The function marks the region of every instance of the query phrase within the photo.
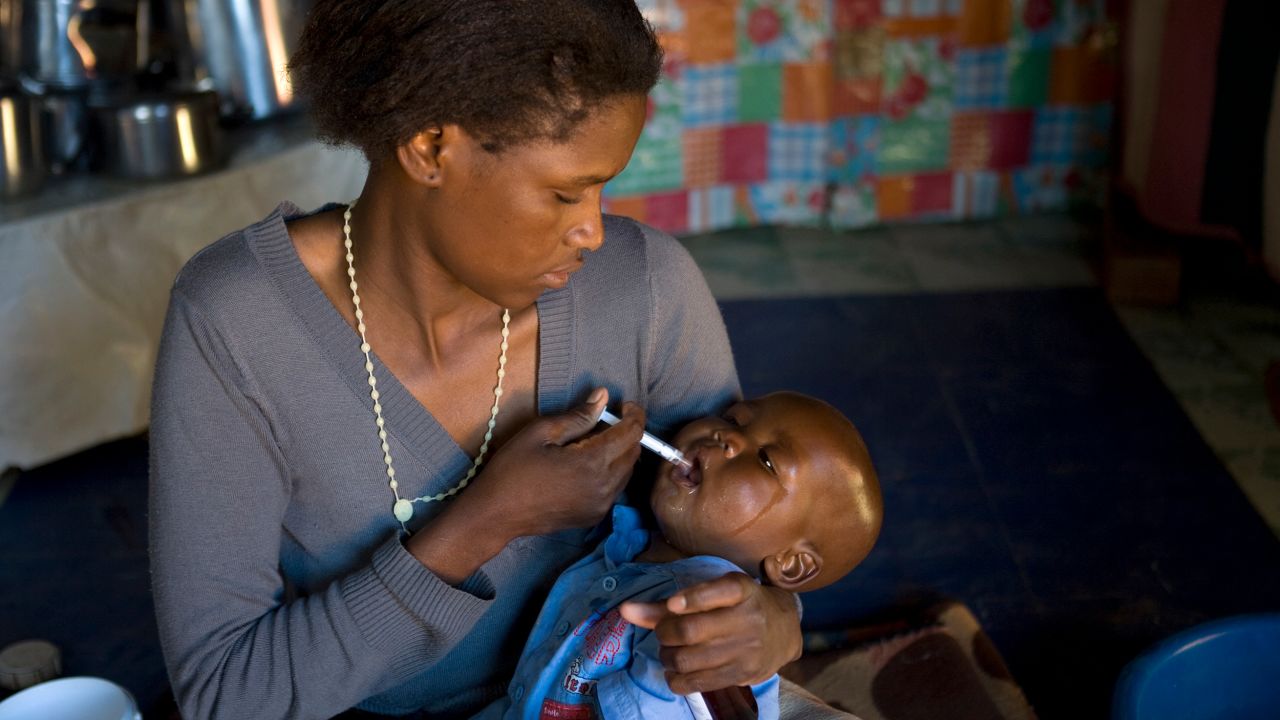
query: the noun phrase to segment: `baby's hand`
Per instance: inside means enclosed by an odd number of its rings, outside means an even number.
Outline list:
[[[671,690],[678,694],[716,690],[732,686],[756,684],[769,678],[787,663],[799,657],[802,648],[797,607],[790,592],[760,585],[743,573],[731,573],[719,578],[686,588],[663,602],[653,603],[627,602],[620,607],[622,617],[636,626],[654,630],[661,645],[660,655]]]

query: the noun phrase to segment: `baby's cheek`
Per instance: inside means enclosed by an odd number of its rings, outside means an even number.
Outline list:
[[[772,503],[771,499],[745,484],[737,484],[723,490],[716,497],[712,507],[719,525],[723,527],[730,536],[735,536],[756,523],[767,513]]]

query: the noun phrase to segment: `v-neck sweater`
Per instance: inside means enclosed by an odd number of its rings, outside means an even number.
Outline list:
[[[394,518],[359,339],[301,263],[285,223],[302,212],[286,203],[262,221],[208,246],[186,264],[174,284],[157,362],[152,404],[150,525],[153,586],[162,651],[184,717],[326,718],[354,706],[384,714],[470,715],[502,692],[547,590],[562,570],[587,552],[594,530],[570,530],[548,536],[519,538],[456,587],[442,581],[406,552]],[[667,433],[691,418],[718,411],[740,394],[724,324],[695,262],[672,237],[629,219],[605,216],[605,242],[562,289],[548,290],[538,299],[537,410],[542,415],[564,412],[598,386],[608,387],[613,401],[634,400],[646,408],[650,430]],[[431,495],[458,482],[472,459],[375,355],[373,361],[401,496]],[[410,531],[430,522],[441,506],[417,504]]]

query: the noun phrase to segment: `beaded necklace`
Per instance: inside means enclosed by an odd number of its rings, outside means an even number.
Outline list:
[[[502,386],[506,371],[510,316],[508,309],[503,308],[499,361],[493,403],[484,438],[477,455],[464,477],[450,489],[430,496],[422,496],[411,499],[400,497],[391,454],[371,356],[356,278],[350,222],[355,201],[351,201],[344,213],[344,242],[346,253],[347,271],[357,323],[357,329],[361,339],[360,349],[364,356],[378,436],[381,446],[389,487],[394,495],[393,515],[402,527],[413,517],[415,503],[426,503],[440,501],[452,497],[465,488],[477,472],[483,462],[492,439],[503,391]]]

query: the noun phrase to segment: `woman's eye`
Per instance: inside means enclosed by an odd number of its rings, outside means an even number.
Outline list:
[[[765,449],[761,448],[758,452],[758,458],[762,465],[771,473],[775,475],[777,474],[776,469],[769,457]]]
[[[582,197],[572,198],[568,197],[557,192],[558,193],[554,193],[556,198],[560,203],[565,204],[577,204],[582,201]]]

